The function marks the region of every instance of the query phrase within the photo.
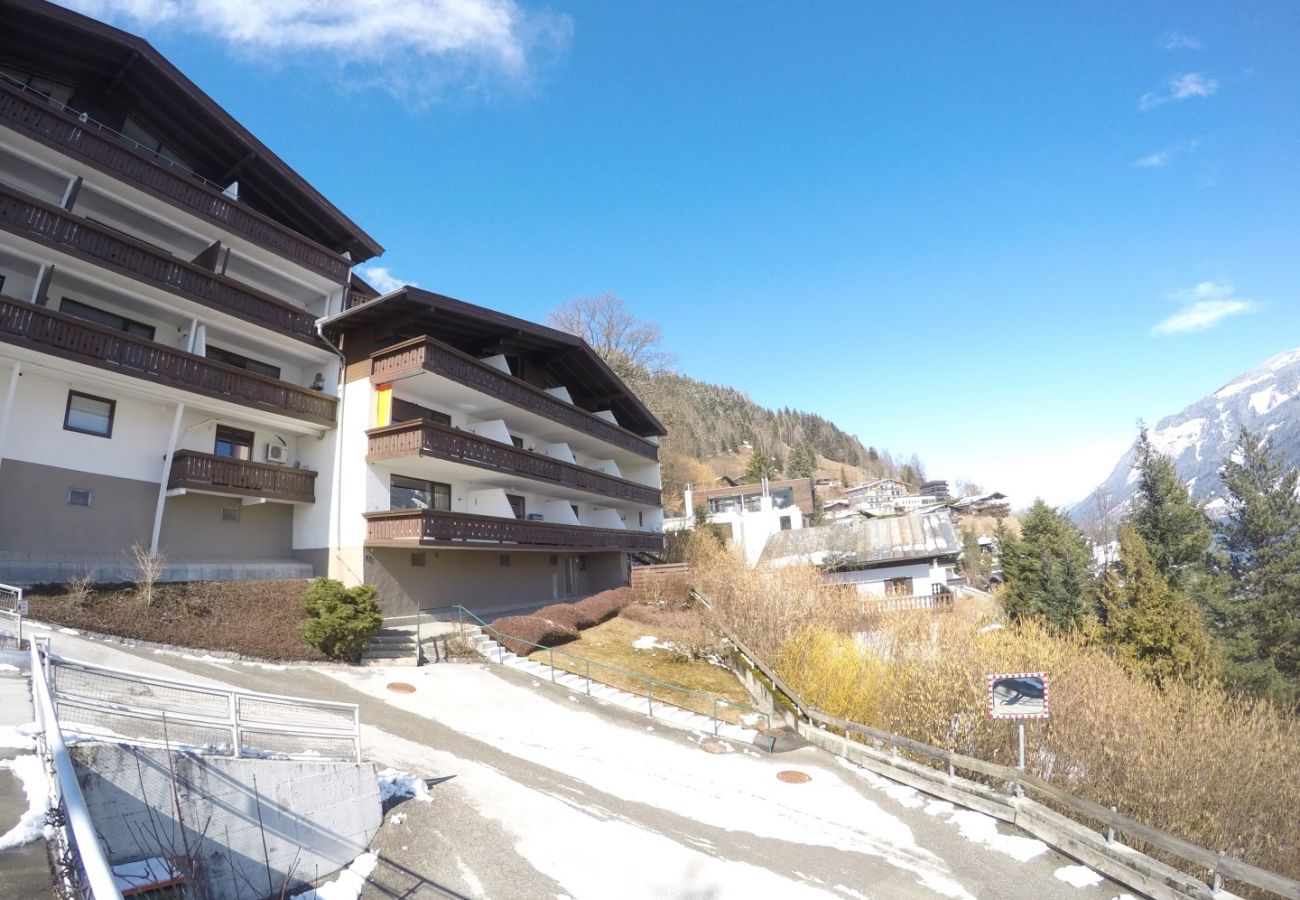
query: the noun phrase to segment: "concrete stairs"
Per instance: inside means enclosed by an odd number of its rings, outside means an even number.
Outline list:
[[[676,727],[730,739],[745,743],[754,743],[760,737],[759,730],[717,720],[673,705],[652,701],[646,696],[632,693],[594,681],[589,682],[585,676],[569,672],[529,658],[516,656],[479,628],[466,628],[465,636],[485,659],[530,675],[540,680],[547,680],[567,688],[577,694],[588,694],[592,697],[649,716],[657,721]],[[759,719],[758,726],[765,724]]]
[[[369,664],[395,666],[418,666],[419,652],[415,630],[402,627],[382,627],[371,640],[369,645],[362,655],[361,663],[365,665]]]

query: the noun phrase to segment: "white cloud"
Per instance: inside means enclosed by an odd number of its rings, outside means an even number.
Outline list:
[[[408,281],[395,275],[386,267],[373,265],[357,269],[359,275],[383,295],[390,293],[408,285],[415,287],[419,286],[414,282]]]
[[[1188,154],[1194,154],[1201,146],[1201,139],[1192,139],[1194,140],[1183,141],[1161,150],[1135,160],[1132,165],[1136,167],[1147,168],[1156,168],[1163,167],[1174,161],[1177,157]]]
[[[1166,92],[1148,92],[1142,95],[1138,105],[1140,110],[1146,111],[1166,103],[1200,97],[1207,97],[1216,93],[1220,85],[1218,80],[1205,77],[1198,73],[1188,73],[1168,79]]]
[[[272,55],[274,61],[300,61],[319,68],[323,60],[348,69],[351,82],[386,88],[397,96],[438,87],[452,81],[476,81],[493,75],[516,81],[527,79],[531,57],[540,49],[563,47],[571,33],[571,20],[566,16],[522,10],[514,0],[64,0],[64,4],[94,17],[137,28],[181,30],[217,39],[243,54]]]
[[[1199,39],[1176,31],[1165,32],[1160,41],[1160,45],[1166,50],[1193,49],[1202,49],[1203,45]]]
[[[1139,167],[1162,167],[1167,164],[1172,154],[1172,150],[1163,150],[1138,159],[1132,165]]]
[[[1179,334],[1204,330],[1216,325],[1226,318],[1255,311],[1259,307],[1255,301],[1237,296],[1233,285],[1226,281],[1205,281],[1175,294],[1174,299],[1182,306],[1178,311],[1153,326],[1150,332],[1154,335]]]

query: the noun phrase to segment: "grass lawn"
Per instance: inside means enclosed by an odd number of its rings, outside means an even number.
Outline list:
[[[654,701],[677,706],[707,715],[714,714],[714,696],[722,699],[717,707],[718,717],[729,722],[763,728],[767,724],[764,718],[753,719],[750,698],[732,673],[706,661],[685,659],[667,648],[637,649],[633,643],[645,636],[653,636],[660,644],[673,643],[674,637],[683,638],[678,629],[663,625],[656,626],[630,620],[620,616],[581,632],[578,640],[554,649],[554,667],[586,676],[588,664],[593,682],[604,683],[641,696],[648,696],[647,677],[656,681],[651,687]],[[539,650],[530,655],[534,661],[550,664],[551,651]]]

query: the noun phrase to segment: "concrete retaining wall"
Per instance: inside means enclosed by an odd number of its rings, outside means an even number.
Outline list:
[[[71,751],[89,811],[112,865],[155,856],[188,857],[194,860],[208,897],[218,900],[277,895],[285,883],[297,886],[340,869],[364,852],[382,820],[375,767],[370,764],[220,758],[110,744],[76,744]]]

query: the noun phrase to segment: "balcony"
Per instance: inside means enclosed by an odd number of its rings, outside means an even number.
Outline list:
[[[102,225],[89,221],[4,184],[0,184],[0,228],[17,235],[100,265],[211,308],[304,340],[315,341],[314,316],[302,309],[259,292]]]
[[[166,200],[181,209],[212,221],[216,226],[239,236],[342,284],[348,278],[349,264],[345,259],[313,241],[225,196],[219,188],[138,148],[113,131],[90,120],[85,121],[53,107],[43,96],[33,96],[0,78],[0,123]]]
[[[249,461],[186,450],[174,452],[167,485],[169,490],[184,489],[221,494],[252,497],[296,503],[314,503],[315,471]]]
[[[371,354],[373,383],[386,383],[421,370],[431,372],[493,397],[512,406],[531,412],[615,446],[650,459],[657,459],[657,444],[585,410],[561,400],[534,386],[455,349],[427,337],[420,337]]]
[[[567,550],[602,550],[663,551],[663,539],[661,534],[558,524],[435,510],[412,510],[402,509],[364,513],[367,523],[367,546],[451,545],[474,549],[491,549],[512,547]]]
[[[332,427],[336,420],[337,398],[309,389],[299,387],[103,327],[31,303],[0,295],[0,341],[32,348],[45,353],[201,395]]]
[[[414,456],[425,456],[457,462],[623,500],[658,507],[661,502],[660,490],[530,451],[521,449],[427,420],[414,420],[369,430],[368,462]]]

